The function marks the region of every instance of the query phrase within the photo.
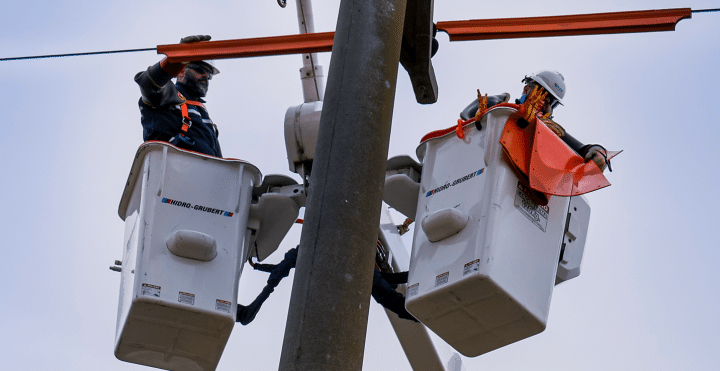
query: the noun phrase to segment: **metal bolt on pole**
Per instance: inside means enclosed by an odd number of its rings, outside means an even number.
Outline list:
[[[309,194],[279,368],[284,371],[361,370],[364,350],[376,242],[380,217],[381,201],[396,85],[406,0],[342,0],[340,7],[316,152],[311,177]]]

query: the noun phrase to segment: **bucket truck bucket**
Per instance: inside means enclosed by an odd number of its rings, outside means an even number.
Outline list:
[[[215,370],[235,322],[239,279],[247,256],[251,232],[247,227],[253,187],[260,184],[261,174],[255,166],[242,160],[217,158],[179,149],[165,142],[147,142],[138,149],[119,207],[119,215],[125,222],[125,230],[115,348],[115,355],[120,360],[164,369],[183,370]]]
[[[406,304],[407,310],[454,348],[466,356],[477,356],[539,333],[545,329],[569,212],[570,197],[548,196],[544,206],[517,177],[504,160],[500,140],[506,121],[517,109],[507,106],[497,106],[487,111],[477,125],[469,124],[457,130],[453,128],[428,134],[417,149],[417,154],[422,163],[409,274]],[[579,275],[579,258],[573,257],[572,262],[577,265]],[[573,228],[574,233],[579,235],[581,228]],[[563,280],[575,273],[564,274]],[[589,217],[589,205],[585,214]]]

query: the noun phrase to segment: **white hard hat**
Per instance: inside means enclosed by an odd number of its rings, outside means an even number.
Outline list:
[[[526,76],[523,82],[527,82],[527,80],[532,80],[547,90],[552,96],[556,98],[558,103],[561,104],[565,94],[566,89],[565,85],[564,78],[558,71],[543,70],[534,73],[529,76]]]
[[[212,71],[212,75],[216,75],[220,73],[220,72],[215,66],[215,64],[213,60],[202,60],[200,61],[195,61],[190,63],[193,63],[203,65]]]

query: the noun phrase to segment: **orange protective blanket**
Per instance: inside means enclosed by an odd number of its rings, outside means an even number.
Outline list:
[[[592,161],[587,162],[566,144],[538,118],[522,129],[517,124],[520,114],[512,114],[506,123],[500,141],[507,158],[516,169],[526,175],[531,189],[547,194],[561,196],[576,196],[609,186],[610,184],[596,164]]]

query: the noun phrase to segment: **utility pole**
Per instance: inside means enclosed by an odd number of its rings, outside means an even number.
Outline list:
[[[406,5],[406,0],[342,0],[340,7],[316,152],[311,176],[308,200],[279,368],[284,371],[361,370],[363,358],[375,252],[388,147]]]

